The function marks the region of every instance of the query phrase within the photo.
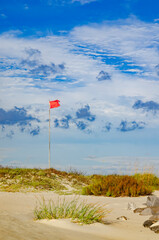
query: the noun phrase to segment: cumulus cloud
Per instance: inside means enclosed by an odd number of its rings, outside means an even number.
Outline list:
[[[32,56],[36,57],[34,56],[39,57],[41,55],[41,51],[37,49],[30,48],[26,48],[25,51],[29,57],[34,57]]]
[[[38,121],[37,120],[39,119],[37,119],[32,116],[27,114],[27,110],[24,108],[13,107],[15,108],[7,111],[1,108],[0,109],[0,124],[3,125],[13,125],[19,123],[21,125],[25,125],[34,120]]]
[[[98,81],[100,81],[111,80],[111,76],[109,75],[110,74],[104,71],[100,71],[97,77]]]
[[[104,125],[104,130],[105,132],[109,132],[110,131],[112,127],[112,123],[111,122],[107,122],[105,126]]]
[[[63,71],[65,67],[64,68],[64,64],[60,64],[57,66],[53,63],[48,64],[50,65],[43,64],[31,69],[30,72],[31,74],[36,75],[41,75],[48,76],[52,74],[58,73]]]
[[[138,122],[134,121],[130,122],[125,121],[121,121],[120,125],[118,129],[119,130],[122,132],[127,132],[139,129],[143,129],[145,127],[145,123],[143,122]]]
[[[40,122],[40,120],[39,119],[34,117],[30,114],[29,115],[27,111],[25,108],[21,108],[15,107],[13,109],[9,110],[5,110],[1,108],[0,109],[0,125],[2,126],[1,129],[2,133],[4,133],[6,137],[11,138],[15,135],[15,131],[19,128],[20,132],[24,133],[26,132],[33,136],[38,135],[40,132],[40,127],[38,126],[33,126],[32,127],[32,123],[34,123],[33,125],[37,125],[35,123]]]
[[[155,112],[159,110],[159,103],[152,101],[143,102],[142,100],[138,100],[134,103],[133,108],[136,109],[142,109],[146,111],[151,111],[155,113]]]
[[[30,135],[35,136],[39,134],[40,132],[40,127],[38,125],[37,127],[33,129],[30,131]]]
[[[76,113],[77,120],[78,119],[82,119],[82,118],[87,120],[90,121],[95,121],[96,117],[95,115],[91,114],[90,110],[90,106],[88,105],[87,105],[84,107],[79,109]]]
[[[65,117],[59,120],[57,119],[54,120],[54,124],[55,128],[59,128],[57,127],[61,128],[68,129],[69,127],[70,120],[73,118],[69,115],[66,115]]]
[[[77,121],[75,122],[78,129],[81,130],[85,130],[87,127],[88,126],[85,122],[81,121]]]
[[[35,67],[38,63],[37,60],[35,60],[23,59],[20,64],[23,66]]]
[[[48,64],[41,64],[42,60],[42,55],[40,50],[31,48],[27,48],[29,49],[25,49],[25,54],[26,52],[27,56],[26,58],[21,60],[21,63],[20,63],[23,68],[24,66],[27,71],[28,69],[28,74],[35,75],[38,79],[38,76],[42,76],[46,77],[52,75],[56,75],[54,74],[60,73],[60,74],[64,71],[65,67],[64,63],[58,64],[57,65],[52,62],[51,62]]]
[[[91,132],[88,129],[90,122],[94,122],[96,118],[96,116],[92,114],[91,114],[90,110],[90,106],[89,105],[85,105],[85,106],[81,108],[76,111],[74,116],[68,115],[60,119],[55,118],[54,123],[55,128],[61,128],[68,129],[70,128],[70,124],[74,127],[78,127],[76,128],[82,131],[85,131],[87,129],[86,133]]]

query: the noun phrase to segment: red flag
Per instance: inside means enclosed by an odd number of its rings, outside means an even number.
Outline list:
[[[61,102],[59,100],[55,100],[53,101],[49,101],[50,107],[50,109],[53,108],[59,107],[60,106],[59,102]]]

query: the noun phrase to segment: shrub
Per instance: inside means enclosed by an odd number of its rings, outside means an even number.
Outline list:
[[[123,196],[129,196],[134,197],[142,195],[147,195],[152,193],[152,188],[151,186],[147,186],[141,181],[137,181],[133,176],[129,176],[111,175],[105,176],[95,175],[93,178],[92,182],[93,183],[88,186],[84,187],[82,191],[82,194],[87,195],[99,195],[116,197]]]
[[[147,186],[150,186],[154,189],[152,190],[159,189],[159,178],[153,174],[151,173],[142,173],[144,174],[137,173],[139,174],[135,174],[134,177],[138,182],[142,182],[141,181]]]

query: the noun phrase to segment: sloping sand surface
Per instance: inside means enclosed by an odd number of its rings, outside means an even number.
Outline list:
[[[117,240],[134,240],[138,239],[143,240],[159,240],[159,234],[156,234],[149,229],[143,227],[143,222],[149,218],[149,216],[141,216],[127,209],[128,203],[131,202],[135,203],[137,207],[144,207],[146,202],[146,197],[130,198],[126,197],[122,198],[113,198],[89,196],[79,196],[79,200],[87,200],[87,202],[105,204],[107,209],[111,210],[106,219],[107,224],[105,225],[97,223],[96,224],[80,226],[79,224],[72,223],[68,220],[47,220],[33,221],[33,211],[36,204],[37,200],[43,198],[56,200],[59,196],[56,194],[51,192],[33,193],[10,193],[0,192],[0,240],[30,240],[34,239],[39,240],[80,240],[78,239],[87,240]],[[124,221],[116,219],[121,216],[125,216],[128,220]],[[67,199],[71,199],[76,196],[63,196]],[[159,196],[159,191],[155,191],[155,195]]]

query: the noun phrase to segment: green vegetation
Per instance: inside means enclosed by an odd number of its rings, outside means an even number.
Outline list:
[[[92,179],[92,183],[89,185],[83,188],[82,194],[87,195],[95,195],[110,196],[114,197],[125,196],[129,196],[134,197],[142,195],[148,195],[152,193],[153,189],[152,190],[152,185],[146,184],[143,180],[141,175],[141,177],[129,176],[111,175],[105,176],[95,175]]]
[[[71,169],[67,172],[54,169],[38,169],[6,168],[0,167],[0,191],[8,191],[12,192],[25,191],[45,191],[43,190],[51,191],[55,191],[61,194],[70,194],[75,193],[87,195],[97,195],[118,197],[119,196],[135,196],[146,195],[151,194],[155,190],[159,190],[159,178],[151,173],[136,174],[132,176],[122,175],[106,175],[108,176],[97,175],[87,176],[77,170]]]
[[[145,186],[150,186],[154,192],[154,190],[159,190],[159,178],[153,174],[151,173],[147,173],[139,174],[140,173],[136,174],[135,173],[134,178],[139,182],[143,182]]]
[[[76,199],[67,202],[65,198],[61,199],[59,198],[57,202],[52,201],[50,200],[47,204],[44,198],[43,201],[39,203],[39,206],[35,208],[34,213],[35,219],[63,219],[69,218],[70,219],[74,222],[76,222],[84,224],[89,224],[97,222],[102,222],[102,220],[106,215],[109,212],[105,208],[100,206],[96,204],[89,204],[85,202],[81,202]]]
[[[68,173],[64,171],[60,171],[53,169],[37,169],[7,168],[2,168],[1,166],[0,171],[0,191],[16,192],[21,191],[41,191],[46,190],[51,191],[55,191],[59,193],[66,193],[64,194],[75,192],[80,192],[83,186],[89,183],[89,177],[83,175],[77,172],[73,172]],[[67,187],[68,185],[69,189]]]

